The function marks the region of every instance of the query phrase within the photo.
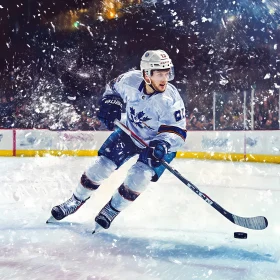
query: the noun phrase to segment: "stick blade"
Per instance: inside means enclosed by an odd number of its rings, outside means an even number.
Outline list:
[[[245,228],[256,230],[261,230],[265,229],[268,225],[268,221],[265,217],[261,216],[247,218],[241,217],[235,215],[231,215],[233,216],[233,222],[238,225]]]

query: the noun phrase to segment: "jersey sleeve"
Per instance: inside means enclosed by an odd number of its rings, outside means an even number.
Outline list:
[[[175,152],[181,147],[182,147],[185,142],[187,135],[186,124],[185,111],[185,107],[182,99],[179,97],[174,104],[166,103],[165,106],[161,106],[159,113],[159,120],[160,124],[157,135],[154,139],[167,141],[171,145],[170,150],[171,152]]]
[[[105,92],[104,92],[103,96],[112,95],[116,95],[120,97],[126,102],[126,93],[125,88],[127,81],[128,78],[126,74],[122,74],[108,83],[106,86]]]

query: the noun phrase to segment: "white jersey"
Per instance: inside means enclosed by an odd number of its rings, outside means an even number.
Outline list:
[[[185,107],[182,99],[178,91],[172,84],[168,83],[166,90],[162,93],[156,92],[153,94],[147,94],[145,91],[145,81],[144,81],[140,70],[134,70],[121,75],[106,86],[105,92],[103,96],[110,95],[117,95],[121,97],[126,105],[126,124],[128,128],[141,138],[148,143],[152,140],[158,139],[168,142],[171,146],[170,151],[173,152],[177,151],[184,143],[186,136],[186,130]],[[132,139],[138,147],[140,145]]]

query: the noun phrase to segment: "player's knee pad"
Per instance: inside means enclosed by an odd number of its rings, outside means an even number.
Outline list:
[[[123,184],[118,188],[118,192],[124,199],[132,202],[133,201],[142,193],[138,192],[132,190],[128,187]]]
[[[80,182],[83,187],[89,190],[96,190],[100,185],[95,183],[89,179],[85,173],[81,176],[81,178]]]
[[[113,207],[119,211],[121,211],[131,204],[131,203],[141,194],[126,187],[123,183],[115,192],[113,196],[112,195],[111,203],[112,207]]]
[[[82,200],[85,200],[90,197],[91,193],[99,187],[99,184],[97,184],[93,182],[89,179],[85,173],[81,176],[80,182],[74,192],[74,195],[78,198]]]
[[[109,159],[104,156],[99,156],[93,163],[86,171],[85,174],[90,181],[97,185],[100,185],[103,180],[108,178],[111,174],[117,167],[115,163]]]
[[[91,195],[92,191],[96,190],[104,179],[108,178],[112,172],[116,169],[116,165],[110,160],[103,156],[99,156],[93,163],[86,171],[81,177],[81,179],[77,187],[74,192],[74,195],[78,198],[82,200],[86,199]]]
[[[154,174],[154,172],[150,167],[145,164],[141,162],[137,162],[136,164],[131,167],[126,178],[124,182],[115,192],[112,198],[111,203],[112,206],[119,211],[121,211],[133,202],[146,188],[150,182],[151,179]]]
[[[150,183],[151,179],[155,173],[153,169],[147,165],[139,161],[131,167],[124,182],[124,185],[128,187],[130,189],[137,192],[141,192],[144,191],[148,184]]]

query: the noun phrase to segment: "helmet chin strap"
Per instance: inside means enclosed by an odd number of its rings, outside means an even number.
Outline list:
[[[156,90],[152,84],[152,82],[150,78],[151,77],[148,77],[149,81],[148,83],[144,77],[144,80],[146,85],[150,87],[150,88],[154,91],[150,93],[152,93],[156,91]]]

